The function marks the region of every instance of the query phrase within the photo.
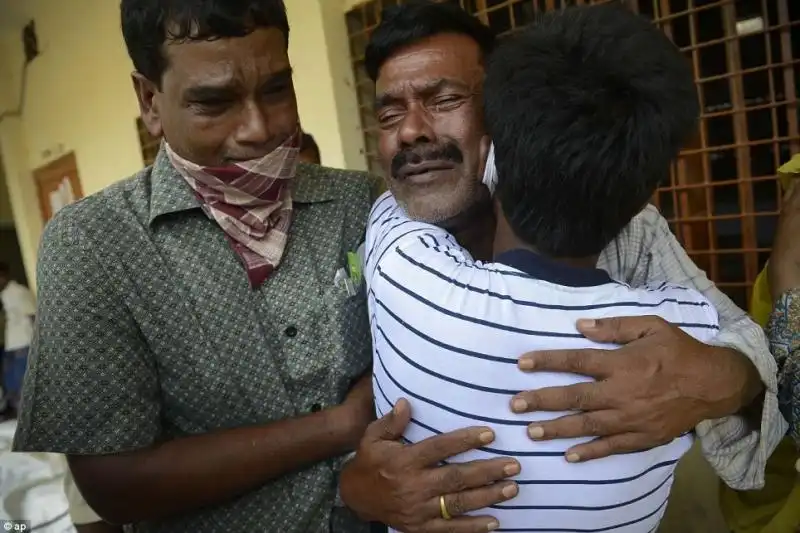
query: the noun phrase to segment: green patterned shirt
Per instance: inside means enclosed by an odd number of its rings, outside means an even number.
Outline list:
[[[167,439],[248,425],[265,424],[341,403],[352,381],[368,369],[371,362],[370,336],[363,290],[353,298],[334,284],[334,275],[362,240],[375,185],[366,175],[301,164],[292,185],[294,218],[286,251],[277,271],[257,290],[250,289],[245,271],[219,227],[203,213],[194,194],[161,152],[153,167],[62,210],[45,229],[39,257],[37,322],[24,389],[22,412],[14,445],[16,450],[78,454],[109,454],[139,449]],[[367,531],[346,509],[334,507],[340,460],[330,460],[281,478],[228,503],[163,522],[134,524],[136,532],[225,533]]]

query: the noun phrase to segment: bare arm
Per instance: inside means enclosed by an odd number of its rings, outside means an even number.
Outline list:
[[[628,256],[628,263],[636,265],[626,281],[634,285],[665,281],[699,290],[713,305],[719,314],[721,330],[718,336],[710,342],[716,347],[702,354],[697,346],[697,356],[715,357],[722,366],[744,377],[745,381],[719,379],[719,372],[712,372],[706,375],[694,374],[697,388],[705,388],[710,395],[739,400],[727,403],[731,408],[726,412],[708,412],[696,428],[706,457],[723,480],[732,487],[744,490],[759,488],[764,482],[764,467],[767,459],[785,433],[786,425],[779,413],[777,399],[776,364],[770,353],[763,330],[714,285],[691,260],[670,230],[667,222],[654,207],[648,206],[634,221],[621,239],[621,255]]]
[[[177,439],[134,452],[102,456],[68,456],[69,463],[76,481],[86,500],[101,517],[112,523],[127,523],[163,519],[209,505],[216,505],[260,486],[285,474],[353,450],[361,437],[372,412],[368,403],[354,392],[350,400],[340,406],[305,416],[280,421],[264,426],[239,428]]]

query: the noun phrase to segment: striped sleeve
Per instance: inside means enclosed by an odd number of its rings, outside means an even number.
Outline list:
[[[392,270],[399,270],[392,279],[398,283],[405,284],[406,276],[414,276],[414,268],[407,268],[414,262],[421,262],[438,271],[437,265],[447,270],[460,267],[469,268],[472,258],[447,231],[433,225],[412,220],[398,204],[390,192],[386,192],[376,201],[370,214],[364,253],[364,272],[368,287],[374,292],[374,286],[382,272],[385,279],[387,268],[392,264]]]
[[[787,425],[779,411],[777,392],[777,366],[769,351],[767,340],[762,329],[717,288],[692,261],[670,230],[667,222],[654,206],[648,206],[603,253],[599,264],[612,276],[635,286],[662,281],[693,288],[703,294],[717,309],[720,319],[720,334],[710,344],[732,348],[746,355],[757,369],[765,386],[765,393],[760,427],[752,427],[743,416],[735,415],[720,419],[704,421],[696,427],[705,456],[722,480],[732,488],[739,490],[753,490],[764,486],[766,461],[786,433]]]

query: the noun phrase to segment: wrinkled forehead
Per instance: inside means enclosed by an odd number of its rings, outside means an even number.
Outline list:
[[[469,37],[455,34],[446,34],[432,37],[403,48],[388,59],[381,67],[376,84],[376,96],[397,98],[431,91],[444,83],[451,85],[460,85],[477,92],[481,90],[484,74],[483,58],[478,44]]]
[[[258,28],[251,33],[242,37],[225,38],[196,41],[167,41],[165,48],[167,63],[167,74],[182,86],[189,86],[209,82],[221,84],[242,83],[247,80],[258,82],[290,68],[290,64],[285,39],[282,32],[276,28]]]

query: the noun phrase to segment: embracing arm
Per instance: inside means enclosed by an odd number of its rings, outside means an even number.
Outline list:
[[[763,486],[766,461],[785,433],[786,425],[778,410],[776,364],[769,351],[766,338],[761,328],[720,291],[692,261],[670,230],[667,222],[653,206],[648,206],[634,221],[618,242],[622,248],[617,256],[627,255],[635,265],[625,280],[634,285],[666,281],[698,290],[715,306],[720,318],[721,333],[712,341],[716,348],[707,355],[721,358],[719,363],[736,370],[733,374],[741,377],[737,382],[723,383],[711,376],[707,383],[698,384],[712,388],[722,401],[718,404],[724,409],[708,413],[709,420],[701,421],[696,428],[706,457],[726,484],[741,490],[754,489]],[[753,409],[758,414],[751,416]]]
[[[219,504],[302,467],[340,455],[354,449],[363,430],[363,424],[348,414],[344,405],[329,410],[301,417],[283,420],[263,426],[240,428],[181,438],[132,452],[103,455],[69,455],[70,467],[85,498],[100,515],[115,524],[162,519],[206,506]]]
[[[159,378],[154,357],[118,289],[124,270],[98,260],[94,252],[101,243],[89,242],[77,225],[60,216],[45,232],[38,268],[39,306],[22,413],[15,441],[15,450],[66,453],[73,476],[88,504],[105,520],[122,523],[162,519],[228,500],[289,472],[354,449],[371,415],[370,402],[349,402],[326,411],[256,427],[232,429],[166,441],[162,438]]]

